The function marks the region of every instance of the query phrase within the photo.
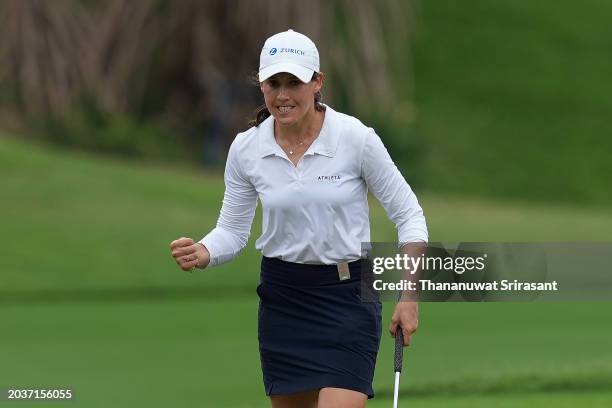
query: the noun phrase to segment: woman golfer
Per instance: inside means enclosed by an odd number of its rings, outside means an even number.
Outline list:
[[[396,224],[400,243],[423,249],[428,238],[425,220],[416,197],[394,164],[378,135],[355,118],[336,111],[320,102],[324,76],[319,70],[319,55],[315,44],[302,34],[289,30],[268,38],[261,51],[258,77],[265,102],[250,129],[237,135],[229,150],[225,172],[225,193],[217,226],[198,243],[186,237],[171,242],[172,255],[184,271],[215,266],[232,260],[247,243],[258,197],[263,209],[262,234],[255,242],[262,254],[260,282],[257,291],[259,298],[258,337],[265,390],[274,407],[362,407],[373,395],[372,382],[381,333],[381,302],[361,302],[361,243],[370,241],[367,194],[369,189],[382,204],[391,220]],[[399,324],[407,346],[417,326],[417,303],[408,301],[396,304],[389,331],[393,337]]]

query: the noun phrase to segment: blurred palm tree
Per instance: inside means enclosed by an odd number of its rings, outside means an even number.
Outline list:
[[[367,112],[374,105],[383,110],[393,105],[398,97],[393,87],[391,66],[397,53],[408,53],[414,17],[411,0],[345,0],[297,2],[264,0],[224,1],[202,0],[113,0],[109,1],[83,0],[4,0],[0,5],[0,21],[3,31],[0,41],[0,103],[12,109],[26,120],[42,115],[61,115],[70,111],[86,95],[104,112],[125,114],[142,119],[160,121],[171,126],[206,126],[223,145],[239,130],[244,129],[246,119],[260,101],[258,89],[248,86],[248,77],[257,70],[259,53],[264,40],[271,34],[291,28],[309,35],[318,45],[322,60],[322,70],[329,74],[323,98],[354,112]],[[405,76],[411,72],[408,65],[394,68]],[[202,139],[196,132],[192,138]]]

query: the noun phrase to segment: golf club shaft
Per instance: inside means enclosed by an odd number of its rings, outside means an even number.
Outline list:
[[[394,369],[395,373],[394,398],[394,408],[397,408],[398,401],[399,389],[400,374],[402,369],[403,355],[403,347],[404,345],[402,328],[398,325],[396,329],[395,336],[395,356],[394,361],[395,365]]]
[[[396,372],[395,374],[395,378],[394,395],[393,407],[396,408],[398,407],[399,384],[400,382],[400,372]]]
[[[404,341],[402,327],[398,325],[395,332],[395,344],[394,367],[395,375],[394,394],[394,398],[393,407],[397,408],[398,404],[399,390],[400,376],[402,368],[403,358],[403,346]],[[399,291],[398,296],[398,303],[401,299],[402,291]]]

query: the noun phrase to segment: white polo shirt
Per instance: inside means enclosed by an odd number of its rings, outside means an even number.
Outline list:
[[[368,188],[380,202],[397,228],[399,242],[427,242],[428,234],[424,215],[415,195],[393,162],[378,135],[355,118],[335,111],[327,105],[322,130],[295,167],[274,138],[274,120],[272,115],[259,125],[237,135],[229,150],[225,172],[225,194],[216,227],[200,241],[210,251],[212,266],[227,262],[234,258],[247,243],[258,199],[261,203],[263,212],[262,235],[256,240],[256,247],[263,255],[297,263],[318,264],[332,264],[359,259],[362,253],[361,244],[370,240],[367,194]]]

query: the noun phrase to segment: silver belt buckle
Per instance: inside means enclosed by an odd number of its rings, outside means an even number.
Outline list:
[[[340,281],[350,279],[351,275],[350,274],[349,266],[347,262],[337,263],[338,274],[339,278]]]

